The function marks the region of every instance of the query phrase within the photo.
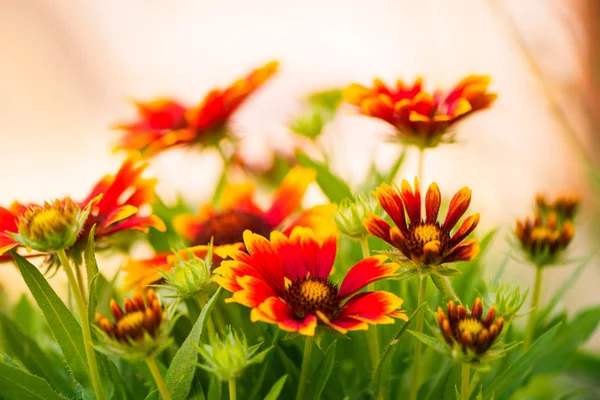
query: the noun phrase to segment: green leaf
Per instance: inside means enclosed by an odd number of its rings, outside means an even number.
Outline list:
[[[23,294],[11,310],[12,319],[19,328],[19,329],[30,337],[34,337],[38,331],[41,322],[39,312],[30,302],[26,294]]]
[[[90,231],[84,257],[85,264],[88,281],[88,291],[89,295],[88,308],[88,322],[91,326],[95,320],[95,313],[97,305],[97,282],[99,271],[95,255],[95,224]]]
[[[427,335],[420,332],[413,331],[408,329],[408,332],[421,342],[430,347],[441,354],[448,355],[449,352],[447,348],[438,338]]]
[[[278,380],[275,383],[264,398],[264,400],[277,400],[285,384],[288,375],[284,375]]]
[[[324,357],[316,371],[315,370],[316,375],[311,381],[311,387],[314,383],[315,387],[314,400],[319,400],[331,375],[333,369],[335,358],[337,339],[330,344],[325,353]]]
[[[263,362],[266,356],[269,352],[271,350],[272,350],[274,346],[271,346],[252,357],[248,362],[248,364],[258,364]]]
[[[62,351],[68,366],[76,380],[86,388],[91,386],[81,327],[73,315],[52,288],[37,268],[24,258],[13,251],[12,255],[26,283],[42,312],[54,336]]]
[[[317,174],[317,183],[325,195],[331,202],[338,203],[347,198],[352,198],[352,191],[346,182],[331,172],[327,165],[313,160],[300,151],[296,151],[296,158],[301,166],[314,169]]]
[[[156,252],[165,252],[183,247],[183,241],[176,232],[173,225],[173,220],[175,216],[191,212],[191,210],[186,206],[181,197],[178,197],[176,202],[174,205],[170,206],[166,204],[157,196],[155,201],[152,205],[153,214],[160,218],[165,224],[166,228],[166,232],[161,232],[155,229],[150,229],[147,235],[148,241]]]
[[[0,386],[0,398],[8,400],[64,400],[66,398],[53,390],[46,380],[37,376],[31,374],[15,366],[13,362],[7,362],[6,356],[0,354],[0,380],[2,383]]]
[[[57,372],[50,359],[42,350],[35,341],[31,339],[28,335],[21,331],[17,325],[9,318],[0,312],[0,328],[3,333],[6,340],[7,347],[5,350],[8,354],[21,362],[32,374],[37,375],[45,379],[56,388],[64,387],[64,383]]]
[[[220,400],[222,397],[222,383],[213,375],[212,374],[210,381],[208,393],[207,400]]]
[[[530,371],[542,357],[553,341],[559,331],[560,325],[556,325],[540,336],[525,353],[524,353],[499,375],[494,380],[487,390],[488,393],[493,393],[494,396],[500,398],[508,397],[510,394],[508,392],[519,386],[526,378]]]
[[[433,282],[438,289],[442,293],[445,302],[450,300],[459,301],[451,285],[446,277],[441,275],[436,272],[430,273],[430,275]]]
[[[591,256],[585,260],[578,265],[573,271],[569,277],[560,288],[554,295],[550,300],[548,304],[541,310],[537,318],[538,322],[544,321],[555,308],[559,302],[569,290],[575,283],[581,274],[583,270],[590,260]]]
[[[384,181],[381,183],[385,182],[388,183],[393,181],[395,178],[406,157],[408,146],[405,146],[399,156],[389,169],[387,176],[384,177]]]
[[[313,139],[320,135],[325,125],[333,119],[338,108],[342,98],[340,89],[334,89],[315,93],[308,97],[309,110],[304,114],[292,121],[290,125],[290,129],[297,134]]]
[[[222,290],[219,286],[219,288],[208,302],[201,312],[190,333],[175,355],[167,372],[166,379],[167,388],[169,388],[172,400],[185,400],[189,394],[192,382],[194,378],[198,357],[198,353],[195,347],[199,342],[203,330],[207,320],[214,305]]]

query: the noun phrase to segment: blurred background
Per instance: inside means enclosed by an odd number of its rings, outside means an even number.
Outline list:
[[[481,212],[480,234],[496,226],[501,228],[489,260],[490,272],[499,265],[516,218],[530,213],[535,194],[580,193],[583,202],[571,255],[585,258],[597,248],[599,234],[597,191],[592,179],[599,167],[600,79],[600,3],[596,0],[421,0],[328,1],[306,0],[299,2],[276,1],[112,0],[83,2],[47,0],[0,0],[0,167],[3,172],[0,204],[7,206],[14,200],[38,202],[63,195],[83,196],[102,175],[115,172],[124,156],[110,151],[119,134],[109,127],[134,115],[131,99],[147,100],[167,94],[193,105],[211,88],[224,86],[270,59],[281,60],[281,72],[235,115],[234,129],[243,139],[244,152],[259,163],[265,157],[267,145],[290,151],[289,121],[301,110],[303,96],[311,92],[356,82],[368,83],[377,75],[390,82],[424,76],[428,87],[447,88],[469,73],[489,74],[500,100],[490,109],[461,123],[458,144],[426,152],[424,182],[437,181],[445,197],[466,185],[473,190],[472,210]],[[336,166],[341,176],[360,182],[373,156],[384,167],[399,149],[382,141],[386,126],[342,108],[327,129],[328,144],[336,154]],[[175,150],[153,159],[148,174],[159,178],[159,195],[172,201],[179,192],[193,205],[207,199],[219,175],[220,162],[216,154]],[[565,300],[569,310],[600,303],[600,266],[596,256]],[[0,265],[0,282],[13,300],[25,290],[20,277],[11,264]],[[525,286],[533,281],[534,270],[513,261],[509,266],[509,278]],[[544,296],[556,289],[572,271],[567,267],[548,271]],[[416,154],[410,154],[398,178],[410,178],[416,174]],[[589,345],[600,349],[600,334]],[[107,260],[113,268],[123,261]],[[317,192],[311,202],[320,201]]]

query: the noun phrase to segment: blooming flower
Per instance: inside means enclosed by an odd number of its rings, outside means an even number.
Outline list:
[[[226,258],[231,251],[238,250],[242,247],[238,244],[234,245],[215,246],[210,252],[210,247],[205,245],[182,249],[175,253],[167,252],[161,252],[150,258],[144,259],[129,259],[121,269],[125,274],[125,282],[123,290],[142,289],[163,279],[163,274],[171,272],[175,268],[181,263],[183,263],[182,277],[185,283],[189,282],[193,284],[197,290],[202,289],[203,283],[186,279],[193,274],[192,269],[199,269],[199,275],[205,278],[203,281],[206,285],[210,279],[212,265],[219,265],[222,260]],[[210,254],[210,261],[203,261]]]
[[[545,219],[538,210],[533,219],[529,218],[522,220],[517,220],[515,232],[524,253],[534,264],[540,267],[555,263],[560,255],[564,251],[571,241],[575,232],[575,228],[571,220],[566,220],[561,224],[558,223],[558,218],[556,212],[551,212]]]
[[[225,89],[214,89],[207,94],[199,105],[189,108],[174,100],[162,98],[146,103],[136,103],[140,119],[131,123],[122,124],[116,127],[125,132],[116,148],[132,152],[140,152],[146,157],[151,157],[161,152],[177,146],[187,146],[195,143],[208,144],[217,142],[226,135],[224,129],[232,115],[244,101],[277,72],[278,62],[274,61],[254,70],[246,77],[238,80]]]
[[[164,224],[157,216],[145,214],[139,209],[148,205],[153,199],[156,180],[152,179],[144,179],[140,176],[147,166],[146,162],[139,165],[137,157],[130,157],[122,165],[116,175],[107,175],[98,182],[88,196],[83,201],[75,202],[75,207],[87,211],[83,226],[77,232],[76,239],[69,248],[73,257],[78,260],[81,250],[85,248],[91,228],[95,225],[95,238],[100,245],[112,235],[118,232],[133,230],[139,230],[145,232],[151,227],[161,230],[166,229]],[[20,221],[26,220],[29,210],[40,210],[44,208],[35,204],[25,205],[16,202],[8,209],[0,207],[0,249],[10,245],[10,232],[16,232]],[[49,211],[44,213],[45,219],[44,225],[48,223],[47,218]],[[44,252],[43,248],[29,246],[36,250]],[[55,262],[50,260],[50,265]]]
[[[489,76],[470,75],[459,82],[453,89],[448,92],[437,91],[432,94],[423,90],[421,79],[417,79],[412,85],[407,85],[399,79],[395,87],[389,87],[379,79],[375,79],[372,89],[355,83],[351,85],[343,91],[344,100],[359,108],[362,114],[380,119],[389,123],[396,128],[396,132],[392,139],[422,147],[434,147],[449,138],[444,136],[455,124],[467,116],[475,112],[489,107],[498,96],[487,91],[490,81]]]
[[[0,207],[0,214],[4,216],[7,230],[0,232],[0,255],[15,247],[21,246],[41,252],[52,252],[65,249],[73,245],[81,231],[94,203],[98,203],[99,197],[91,199],[83,209],[68,197],[63,200],[56,200],[51,203],[46,202],[43,206],[32,205],[23,209],[16,222],[13,214],[8,210]]]
[[[131,298],[125,298],[124,303],[125,312],[115,300],[111,300],[110,306],[115,322],[110,321],[100,313],[96,313],[96,320],[103,333],[102,342],[98,349],[108,354],[132,360],[141,360],[154,356],[167,347],[171,341],[169,337],[169,316],[164,313],[161,303],[152,289],[147,289],[145,301],[140,294],[136,294]]]
[[[496,320],[496,312],[495,307],[491,307],[488,311],[487,315],[483,319],[483,306],[480,298],[476,298],[470,313],[462,305],[456,306],[453,301],[448,302],[446,315],[440,306],[437,312],[437,319],[442,334],[447,343],[451,346],[458,346],[465,354],[472,353],[476,355],[480,355],[484,353],[492,346],[502,330],[505,319],[501,317]]]
[[[451,262],[472,260],[480,251],[477,239],[464,240],[476,227],[480,219],[479,212],[465,219],[459,229],[452,234],[454,227],[467,210],[471,199],[471,190],[465,186],[457,192],[450,201],[449,209],[443,224],[438,223],[438,217],[441,201],[440,191],[436,183],[430,184],[425,197],[425,204],[426,214],[422,219],[421,202],[421,196],[417,179],[415,177],[414,192],[406,180],[402,180],[401,189],[393,188],[386,184],[381,185],[375,192],[380,204],[392,220],[395,226],[390,226],[384,219],[372,214],[363,221],[369,233],[382,239],[397,249],[408,259],[419,266],[438,265]],[[406,218],[408,214],[408,225]]]
[[[395,276],[398,264],[384,264],[385,256],[375,256],[366,258],[352,267],[339,287],[328,279],[332,269],[336,253],[336,238],[335,234],[319,240],[311,229],[296,226],[289,237],[277,231],[272,232],[269,240],[262,236],[248,231],[244,232],[244,243],[248,253],[240,251],[232,253],[233,260],[226,260],[214,271],[221,277],[214,277],[215,281],[234,294],[225,302],[236,302],[251,308],[251,320],[276,324],[283,330],[313,337],[318,324],[328,326],[344,334],[348,331],[368,329],[368,324],[389,324],[394,322],[394,318],[408,319],[400,310],[403,300],[392,293],[382,291],[359,293],[357,292],[374,281]]]
[[[319,227],[320,231],[326,234],[336,228],[333,222],[333,207],[325,205],[312,207],[289,221],[290,216],[298,210],[308,186],[315,178],[314,170],[294,167],[288,174],[274,195],[271,205],[268,209],[264,210],[257,206],[254,199],[255,187],[251,182],[231,185],[224,189],[222,196],[221,209],[217,211],[211,203],[201,207],[198,215],[184,215],[174,218],[174,224],[176,231],[193,245],[207,245],[212,239],[215,246],[243,242],[243,232],[247,229],[266,237],[274,230],[283,226],[289,233],[294,226]]]

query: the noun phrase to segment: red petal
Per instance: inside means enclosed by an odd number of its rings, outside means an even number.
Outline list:
[[[316,174],[314,170],[298,167],[294,167],[288,174],[276,192],[274,198],[271,208],[265,214],[265,218],[271,226],[275,227],[282,223],[285,219],[300,208],[304,195],[308,187],[316,179]]]
[[[429,187],[426,194],[425,206],[426,208],[427,223],[436,223],[441,203],[441,196],[440,191],[436,183],[434,181]]]
[[[452,262],[459,261],[469,261],[473,259],[478,255],[480,251],[480,247],[477,239],[468,240],[457,246],[442,260],[442,263]]]
[[[403,300],[394,294],[389,292],[381,291],[363,293],[359,294],[349,299],[344,306],[340,317],[350,318],[374,324],[387,324],[395,322],[389,315],[396,315],[396,311],[401,307]]]
[[[276,249],[267,239],[260,235],[254,234],[247,229],[243,234],[245,246],[252,259],[252,266],[258,270],[265,280],[277,294],[282,294],[285,290],[283,266],[282,261]]]
[[[481,214],[477,213],[467,218],[466,218],[461,226],[451,238],[450,246],[454,246],[461,242],[465,238],[475,229],[479,222],[480,216]]]
[[[401,198],[397,191],[388,185],[383,183],[376,191],[375,194],[381,206],[390,217],[396,226],[398,226],[401,230],[406,231],[407,229],[403,203]]]
[[[407,213],[408,213],[411,224],[415,224],[421,222],[421,205],[420,192],[418,186],[418,181],[415,177],[415,183],[414,194],[408,181],[403,180],[401,186],[401,196],[403,200]]]
[[[237,282],[242,289],[233,292],[232,298],[226,299],[226,302],[236,302],[245,306],[252,308],[256,307],[268,298],[276,295],[270,286],[261,279],[248,275],[240,277],[237,277]]]
[[[454,227],[458,221],[464,214],[468,208],[470,204],[471,196],[471,191],[468,187],[464,187],[456,193],[453,197],[450,203],[448,213],[445,220],[443,225],[446,230],[451,231]]]
[[[341,298],[345,298],[355,293],[362,288],[375,281],[394,276],[399,267],[397,264],[389,263],[384,265],[384,261],[388,258],[385,256],[374,256],[363,259],[349,270],[340,287],[339,294]]]

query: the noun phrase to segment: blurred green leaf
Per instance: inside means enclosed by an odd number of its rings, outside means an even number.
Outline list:
[[[342,99],[341,91],[338,89],[324,91],[315,93],[309,96],[307,100],[309,108],[305,114],[299,116],[291,122],[290,129],[295,133],[309,138],[314,139],[320,135],[325,125],[329,123],[333,119]]]
[[[352,198],[352,192],[348,184],[331,172],[327,165],[313,160],[300,151],[296,151],[296,156],[298,161],[301,166],[314,169],[316,171],[317,175],[316,181],[319,186],[325,195],[331,202],[338,203],[347,198]]]
[[[172,361],[166,375],[166,383],[171,395],[172,400],[182,400],[186,399],[190,391],[191,385],[194,378],[198,357],[198,353],[195,347],[199,342],[201,335],[209,317],[211,311],[222,290],[219,286],[219,288],[205,306],[199,316],[187,338],[177,352]]]
[[[66,398],[53,390],[46,380],[40,377],[33,375],[28,372],[16,367],[14,363],[7,362],[8,357],[4,355],[0,355],[0,380],[2,383],[0,386],[0,398],[8,400],[65,400]]]
[[[174,217],[191,212],[191,210],[186,206],[181,197],[177,197],[176,203],[174,205],[170,206],[166,204],[156,195],[156,199],[152,206],[153,213],[165,223],[166,228],[166,232],[161,232],[155,229],[150,229],[146,237],[153,248],[156,252],[167,252],[175,249],[179,249],[184,246],[184,242],[174,229],[173,222]]]
[[[209,389],[208,391],[207,400],[220,400],[222,397],[222,384],[213,374],[210,379]]]
[[[288,375],[284,375],[278,380],[275,383],[264,398],[264,400],[277,400],[285,384]]]
[[[13,257],[28,287],[45,317],[48,324],[53,334],[63,353],[68,366],[76,380],[82,384],[85,388],[91,387],[91,384],[83,340],[83,336],[81,328],[78,322],[49,284],[37,268],[24,258],[12,251]]]
[[[330,378],[333,368],[335,360],[336,348],[337,340],[334,340],[328,347],[318,367],[314,372],[311,381],[311,386],[315,388],[313,399],[318,400],[320,399],[327,383]]]

